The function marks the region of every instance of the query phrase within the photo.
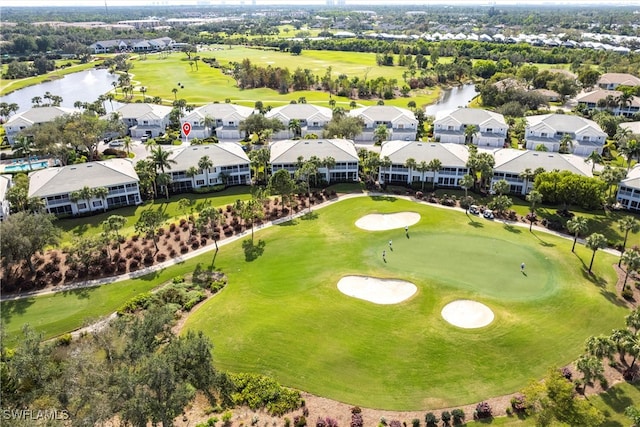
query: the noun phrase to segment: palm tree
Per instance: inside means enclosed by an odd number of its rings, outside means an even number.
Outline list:
[[[531,216],[530,217],[530,231],[532,231],[532,225],[535,219],[536,205],[541,202],[543,198],[542,193],[536,190],[532,190],[528,195],[527,193],[526,199],[530,204],[530,208],[529,208]]]
[[[202,233],[208,229],[216,226],[222,216],[217,207],[209,206],[202,209],[196,221],[196,228]],[[216,254],[219,249],[217,243],[216,235],[214,231],[213,238],[216,250]]]
[[[157,175],[156,180],[158,185],[162,188],[164,188],[165,194],[167,201],[169,198],[169,192],[168,188],[172,181],[171,175],[163,172]]]
[[[200,158],[198,162],[198,168],[199,168],[204,171],[205,175],[206,185],[208,186],[210,185],[209,180],[209,169],[210,169],[214,166],[213,161],[208,157],[210,156],[205,155]]]
[[[523,180],[524,182],[524,191],[526,194],[529,190],[528,186],[530,181],[534,179],[535,179],[535,174],[530,168],[526,168],[519,174],[519,178]]]
[[[613,357],[615,350],[615,344],[610,336],[600,335],[602,336],[592,336],[588,338],[585,344],[585,349],[588,354],[595,357],[599,359],[607,358],[611,359]]]
[[[433,173],[432,188],[435,189],[436,179],[436,173],[440,170],[442,166],[442,162],[438,159],[432,159],[428,164],[428,170],[432,171]]]
[[[116,236],[116,239],[118,243],[118,251],[120,252],[121,247],[120,240],[119,230],[123,228],[127,221],[127,220],[124,216],[116,215],[110,215],[102,224],[104,230],[110,232],[114,232]]]
[[[464,130],[465,140],[465,144],[469,145],[473,144],[473,141],[475,137],[479,131],[478,127],[475,125],[467,125]]]
[[[599,233],[594,233],[587,237],[585,242],[587,247],[593,251],[592,256],[589,267],[588,272],[591,273],[591,271],[595,256],[597,250],[606,247],[607,240],[605,236]]]
[[[636,233],[640,230],[640,225],[634,217],[630,216],[626,216],[619,220],[618,224],[620,229],[624,232],[624,239],[622,247],[621,255],[625,253],[627,240],[629,232]],[[621,265],[622,257],[621,257],[618,264],[618,268]]]
[[[627,158],[628,163],[627,172],[629,172],[631,165],[632,159],[640,157],[640,144],[637,139],[629,139],[619,145],[619,152]]]
[[[560,140],[559,151],[559,153],[563,153],[566,154],[570,152],[570,148],[573,148],[573,139],[571,135],[567,133],[564,133]]]
[[[30,172],[32,169],[31,157],[35,152],[35,144],[33,140],[26,136],[24,136],[18,140],[14,143],[13,148],[14,154],[20,157],[26,157]]]
[[[411,184],[412,180],[412,173],[415,169],[417,165],[416,159],[412,158],[408,158],[405,162],[405,167],[407,167],[408,171],[408,176],[409,184]]]
[[[133,146],[133,142],[130,136],[126,136],[123,140],[123,147],[127,153],[128,158],[130,154],[130,152]]]
[[[467,174],[465,174],[461,179],[459,183],[459,184],[465,191],[465,198],[468,197],[468,189],[470,189],[474,184],[474,179],[471,175]]]
[[[161,146],[157,146],[151,150],[151,159],[157,170],[164,174],[166,169],[171,169],[171,165],[176,164],[176,160],[170,159],[171,152],[163,150]]]
[[[626,272],[622,290],[624,290],[627,282],[628,277],[631,271],[638,271],[640,268],[640,253],[636,250],[633,250],[622,253],[621,260],[626,266]]]
[[[192,185],[194,189],[196,187],[195,176],[199,175],[200,171],[197,167],[193,166],[190,166],[186,171],[186,176],[192,179]]]
[[[384,124],[379,124],[374,131],[374,136],[375,144],[380,144],[384,141],[386,141],[389,137],[389,132],[387,126]]]
[[[291,119],[288,125],[288,129],[292,132],[293,136],[293,138],[300,138],[302,129],[300,120],[298,119]]]
[[[321,166],[327,169],[327,182],[328,184],[331,180],[330,170],[334,168],[336,166],[336,162],[335,158],[331,156],[328,156],[324,158],[319,162],[319,166]],[[310,160],[313,160],[315,156],[312,156]]]
[[[82,200],[86,201],[87,208],[90,208],[89,204],[90,200],[93,196],[93,190],[89,186],[85,186],[79,190],[70,193],[70,199],[74,204]]]
[[[592,175],[595,168],[595,165],[603,162],[603,157],[598,151],[594,150],[589,155],[585,160],[585,164],[587,162],[591,162],[591,166],[593,167],[591,169]]]
[[[109,193],[109,190],[105,187],[95,187],[92,192],[94,197],[96,197],[100,199],[102,203],[103,211],[106,211],[107,207],[106,199]]]
[[[574,234],[574,239],[572,249],[571,251],[574,252],[577,239],[580,234],[585,234],[588,230],[588,219],[585,217],[576,216],[567,222],[567,228],[570,232]]]
[[[416,165],[416,170],[421,173],[421,190],[424,191],[425,177],[425,173],[430,170],[430,164],[423,160],[424,161],[422,161]]]
[[[493,184],[493,188],[494,192],[501,196],[509,191],[510,187],[510,186],[509,182],[504,179],[502,179],[497,181]]]

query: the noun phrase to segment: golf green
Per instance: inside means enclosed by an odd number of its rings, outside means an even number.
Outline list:
[[[258,257],[247,258],[240,242],[221,248],[215,266],[228,274],[229,284],[222,292],[198,308],[187,320],[185,329],[203,330],[214,341],[214,360],[220,369],[236,372],[258,372],[273,376],[284,384],[354,405],[395,410],[417,410],[461,405],[520,390],[534,378],[541,378],[550,367],[564,366],[581,354],[586,338],[622,326],[626,308],[615,292],[614,257],[598,252],[591,277],[584,271],[592,252],[581,246],[572,254],[570,240],[492,221],[401,199],[361,197],[345,200],[313,213],[310,217],[260,231],[255,238],[263,242]],[[343,294],[336,288],[340,277],[355,275],[411,281],[419,291],[406,301],[392,305],[379,305]],[[458,299],[470,299],[487,305],[495,315],[493,323],[475,330],[456,327],[445,321],[440,313],[445,304]],[[406,237],[403,229],[370,232],[357,228],[354,222],[368,213],[419,212],[421,219]],[[525,275],[520,270],[521,261],[526,263]],[[382,250],[387,250],[386,263],[382,260]],[[387,245],[393,240],[393,252]]]

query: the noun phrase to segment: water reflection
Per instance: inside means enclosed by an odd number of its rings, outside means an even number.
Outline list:
[[[474,97],[478,95],[473,84],[467,84],[444,90],[442,95],[436,104],[426,107],[426,115],[435,115],[437,111],[446,110],[452,110],[461,107],[467,106]]]

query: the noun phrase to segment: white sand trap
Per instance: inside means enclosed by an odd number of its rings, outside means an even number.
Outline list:
[[[412,283],[400,280],[380,279],[372,277],[360,276],[345,276],[339,280],[337,285],[339,290],[344,294],[378,304],[386,305],[399,303],[409,298],[416,293],[417,287]]]
[[[371,231],[378,231],[402,228],[416,224],[421,219],[420,214],[413,212],[397,212],[399,213],[385,214],[372,214],[366,215],[357,220],[355,224],[359,228]]]
[[[481,303],[469,300],[457,300],[448,304],[442,309],[441,314],[444,319],[451,324],[463,328],[479,328],[489,325],[494,319],[494,314],[490,308]]]

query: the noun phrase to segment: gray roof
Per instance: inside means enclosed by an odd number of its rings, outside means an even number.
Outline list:
[[[47,107],[35,107],[11,117],[7,122],[7,125],[14,121],[21,119],[25,120],[34,124],[50,122],[59,117],[68,114],[78,113],[80,110],[62,107],[49,106]]]
[[[621,185],[632,188],[640,189],[640,165],[636,165],[630,170],[625,179],[621,181]]]
[[[392,122],[402,116],[416,122],[415,115],[410,110],[393,106],[369,106],[366,107],[354,109],[349,112],[349,115],[359,117],[364,117],[368,118],[372,121],[379,122]]]
[[[313,156],[320,158],[332,157],[338,162],[351,162],[359,160],[355,146],[352,141],[344,139],[301,139],[299,140],[285,140],[277,141],[271,144],[270,159],[270,163],[274,164],[289,163],[296,163],[298,158],[303,157],[306,161]]]
[[[482,109],[474,108],[458,108],[454,110],[443,110],[438,112],[434,121],[434,123],[444,119],[450,117],[465,125],[480,125],[489,120],[495,120],[506,126],[506,123],[503,115],[501,114]]]
[[[619,126],[624,129],[629,129],[632,133],[636,134],[640,134],[640,121],[634,121],[636,122],[632,122],[620,123]]]
[[[255,110],[253,108],[227,103],[211,103],[194,110],[194,112],[204,117],[209,116],[215,119],[222,119],[236,113],[245,118],[252,114]],[[186,118],[192,114],[189,114]]]
[[[131,161],[124,159],[111,159],[109,160],[77,164],[40,170],[29,174],[29,197],[46,197],[50,195],[65,194],[79,190],[86,186],[91,188],[106,187],[140,181]]]
[[[561,154],[553,152],[546,152],[527,150],[526,151],[507,148],[494,151],[495,165],[494,170],[499,172],[520,173],[526,169],[534,170],[541,167],[546,171],[559,170],[565,170],[585,176],[592,177],[591,168],[591,164],[585,162],[583,157],[570,154]]]
[[[221,143],[202,145],[194,145],[173,151],[170,158],[177,162],[175,165],[171,165],[171,171],[178,171],[186,170],[191,167],[197,167],[199,160],[204,156],[208,156],[213,163],[215,167],[239,165],[251,163],[247,155],[239,144],[231,142],[219,142]]]
[[[128,103],[117,109],[123,119],[137,118],[145,116],[150,114],[159,118],[163,118],[169,115],[172,109],[172,107],[146,103]]]
[[[392,140],[383,142],[380,154],[381,158],[387,157],[395,164],[405,164],[406,160],[412,158],[418,163],[424,161],[428,163],[434,159],[439,159],[442,163],[443,167],[464,167],[467,162],[469,154],[467,147],[461,144],[424,142],[416,141],[410,141]]]
[[[279,114],[291,120],[294,119],[305,120],[318,114],[320,114],[330,119],[332,116],[332,111],[330,108],[308,104],[296,103],[298,104],[289,104],[271,109],[265,116],[271,118]]]
[[[533,127],[541,123],[545,124],[557,132],[566,133],[574,133],[588,126],[603,136],[606,136],[598,124],[594,121],[573,115],[567,114],[545,114],[545,115],[526,116],[527,123],[527,127]]]

